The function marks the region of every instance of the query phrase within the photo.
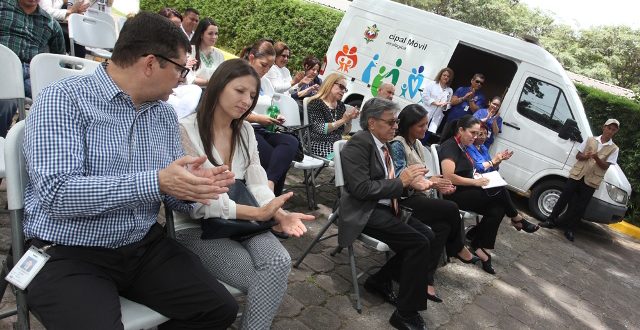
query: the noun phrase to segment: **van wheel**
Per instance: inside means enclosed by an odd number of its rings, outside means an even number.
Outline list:
[[[529,198],[529,209],[538,220],[544,221],[551,213],[562,191],[564,184],[561,180],[549,180],[541,183],[534,188],[530,197]]]

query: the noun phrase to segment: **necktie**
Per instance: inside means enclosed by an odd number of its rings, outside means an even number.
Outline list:
[[[394,168],[391,162],[391,158],[387,147],[386,146],[382,146],[383,154],[384,154],[385,162],[387,169],[387,178],[390,179],[394,179],[395,177],[395,173]],[[391,201],[391,207],[393,212],[396,217],[399,213],[399,206],[397,198],[392,198]]]

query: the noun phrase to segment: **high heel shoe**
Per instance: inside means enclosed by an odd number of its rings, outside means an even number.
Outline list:
[[[518,231],[523,230],[528,233],[533,233],[537,231],[540,227],[539,225],[531,223],[523,218],[519,221],[516,221],[512,219],[511,218],[511,223],[514,228]]]
[[[458,255],[453,256],[462,262],[462,263],[469,264],[474,264],[482,260],[477,256],[472,254],[472,255],[471,259],[467,260],[464,259]]]
[[[491,255],[484,250],[483,248],[478,248],[487,256],[487,260],[485,261],[483,261],[481,260],[482,269],[486,272],[490,274],[495,275],[496,273],[491,263]]]
[[[444,301],[436,294],[432,295],[427,292],[427,299],[437,303],[441,303]]]

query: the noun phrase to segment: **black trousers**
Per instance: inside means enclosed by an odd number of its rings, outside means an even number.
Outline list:
[[[573,230],[577,225],[583,216],[587,206],[593,195],[595,188],[589,186],[584,183],[584,179],[576,180],[569,178],[566,182],[562,192],[554,207],[549,219],[555,222],[569,230]],[[568,204],[567,210],[560,218],[560,214]]]
[[[447,257],[457,255],[464,246],[461,227],[462,223],[459,212],[458,207],[454,202],[446,200],[429,198],[423,194],[416,194],[401,201],[400,204],[413,210],[413,216],[432,229],[434,237],[431,241],[431,249],[430,256],[428,260],[428,285],[434,285],[434,276],[442,251],[446,248]]]
[[[375,274],[371,276],[378,281],[385,281],[396,280],[399,284],[398,304],[397,309],[402,312],[412,312],[426,309],[427,278],[428,272],[428,261],[430,257],[430,237],[434,237],[430,229],[413,216],[405,223],[393,215],[390,208],[380,205],[373,211],[368,223],[362,232],[387,244],[396,254]]]
[[[471,240],[471,246],[474,248],[482,248],[493,249],[500,224],[505,215],[512,217],[517,216],[517,212],[507,190],[503,188],[488,190],[483,189],[479,187],[459,186],[453,194],[444,196],[445,198],[455,202],[461,210],[465,210],[472,211],[483,215],[482,219],[479,224],[469,231],[467,235]]]
[[[29,286],[27,296],[29,307],[41,320],[47,329],[122,329],[119,295],[147,306],[172,319],[161,325],[160,329],[226,329],[234,322],[238,308],[234,298],[229,293],[202,265],[198,257],[174,240],[165,237],[162,227],[157,223],[141,241],[116,249],[64,246],[54,246],[46,251],[51,257]],[[34,239],[30,245],[41,247],[49,243]]]
[[[257,141],[261,165],[265,169],[268,179],[274,183],[274,193],[277,197],[282,194],[283,188],[287,173],[296,154],[298,147],[298,141],[294,136],[287,134],[269,132],[264,127],[258,127],[254,125],[255,136]]]

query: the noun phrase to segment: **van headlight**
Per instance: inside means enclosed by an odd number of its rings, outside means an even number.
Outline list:
[[[627,192],[609,183],[605,182],[605,186],[608,193],[611,199],[618,203],[626,205],[628,200],[628,196]]]

